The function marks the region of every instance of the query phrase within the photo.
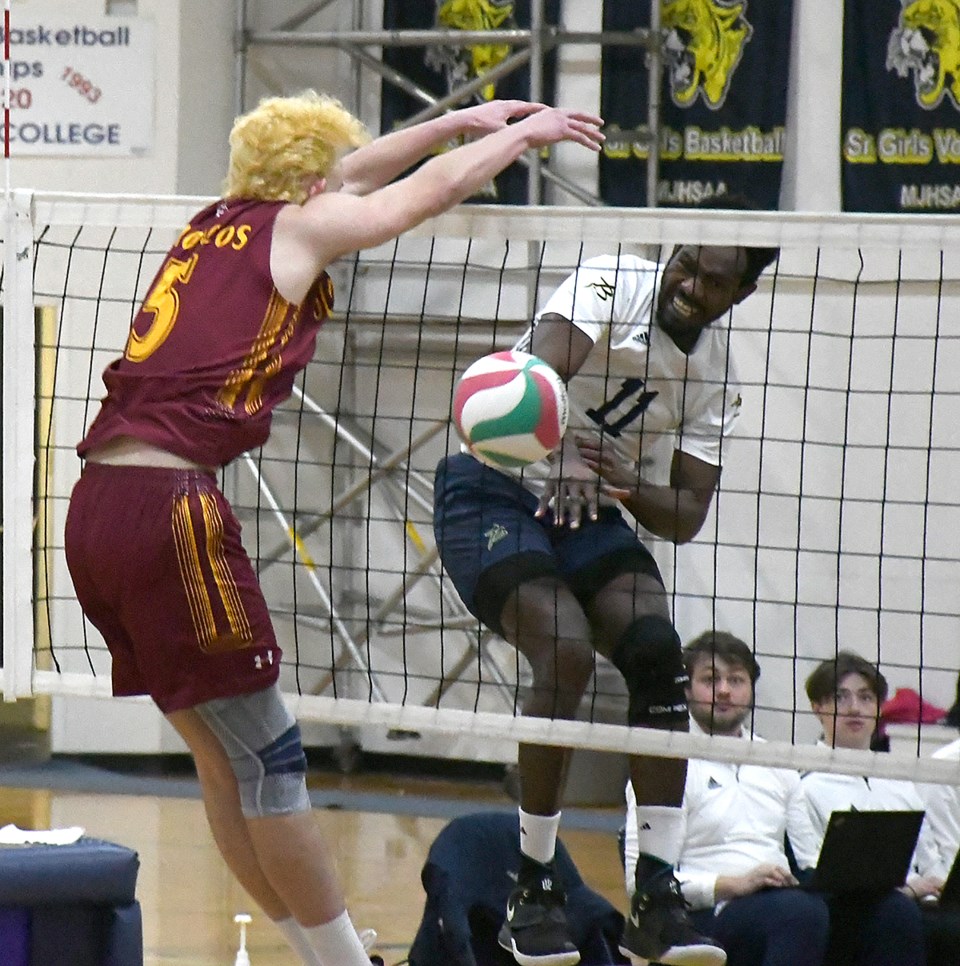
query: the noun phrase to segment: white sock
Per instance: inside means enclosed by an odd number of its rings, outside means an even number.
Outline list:
[[[553,860],[561,815],[560,811],[552,816],[532,815],[519,808],[520,836],[521,853],[541,864],[547,864]]]
[[[346,910],[333,920],[313,927],[303,927],[303,931],[308,938],[311,946],[322,966],[370,966],[370,960],[352,923],[348,912]]]
[[[313,949],[304,928],[291,916],[281,920],[275,920],[274,924],[281,932],[289,945],[297,954],[304,966],[321,966],[321,961]]]
[[[638,841],[638,851],[660,859],[672,866],[676,865],[682,849],[684,826],[682,810],[678,807],[643,805],[637,805],[636,810]]]

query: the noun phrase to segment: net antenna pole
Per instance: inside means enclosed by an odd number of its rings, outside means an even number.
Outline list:
[[[9,205],[11,194],[10,149],[10,107],[11,103],[10,38],[10,22],[11,0],[5,0],[4,13],[4,144],[5,198]]]
[[[10,168],[10,0],[4,0],[4,129],[5,201],[4,210],[2,365],[2,424],[3,454],[17,454],[17,458],[4,461],[2,494],[3,666],[0,678],[5,702],[32,695],[34,626],[33,607],[33,488],[35,409],[35,390],[32,196],[27,192],[14,193]]]
[[[4,41],[3,60],[4,84],[3,89],[4,123],[4,260],[5,282],[3,288],[3,312],[8,323],[3,330],[9,330],[11,315],[8,311],[9,294],[12,277],[9,273],[10,261],[7,255],[12,243],[14,215],[12,202],[9,154],[10,67],[9,31],[10,25],[10,0],[5,0],[3,24]],[[11,668],[12,655],[6,652],[12,649],[13,635],[8,633],[7,616],[9,609],[5,600],[3,610],[3,670],[0,679],[5,700],[14,700],[12,682],[13,672]],[[7,491],[9,485],[3,485],[2,534],[9,524]],[[7,571],[9,562],[8,539],[2,539],[3,561],[0,576]],[[3,405],[0,409],[0,415],[5,415],[7,398],[7,378],[1,377],[3,386]],[[4,452],[7,452],[7,421],[4,417],[3,422]],[[4,338],[3,355],[6,356],[6,338]],[[3,588],[7,587],[4,579]]]

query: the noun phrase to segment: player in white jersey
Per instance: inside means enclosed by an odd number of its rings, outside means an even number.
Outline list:
[[[520,344],[552,366],[568,384],[573,420],[561,446],[541,465],[516,476],[487,467],[466,452],[444,458],[436,471],[434,528],[443,564],[470,611],[527,657],[533,677],[522,711],[532,716],[573,718],[592,671],[595,650],[608,657],[624,676],[630,696],[629,724],[686,731],[685,673],[659,570],[638,536],[634,520],[651,533],[679,544],[694,538],[705,520],[719,479],[723,439],[736,417],[739,399],[723,326],[709,327],[755,290],[758,276],[777,256],[776,249],[679,245],[663,266],[624,255],[585,261],[551,297]],[[725,952],[690,928],[672,869],[680,844],[685,761],[644,756],[631,762],[631,778],[642,811],[636,889],[621,948],[632,962],[714,966],[725,962]],[[554,881],[552,862],[569,751],[522,743],[519,753],[521,853],[518,881],[499,940],[522,966],[570,966],[580,961],[564,920],[562,886]],[[669,438],[674,449],[663,481],[639,475],[650,445]],[[749,207],[725,198],[723,207]]]
[[[539,321],[551,316],[570,321],[595,347],[602,346],[604,351],[590,350],[569,386],[569,427],[573,433],[603,433],[612,458],[633,466],[644,465],[647,477],[657,471],[657,453],[675,444],[680,451],[712,466],[720,466],[722,438],[729,433],[740,410],[740,392],[725,328],[705,327],[687,353],[674,340],[674,334],[656,322],[655,299],[661,265],[629,254],[596,257],[585,262],[551,295],[532,328],[518,341],[516,348],[532,352],[532,340]],[[546,463],[523,473],[528,482],[549,475]],[[600,502],[616,502],[601,493]]]

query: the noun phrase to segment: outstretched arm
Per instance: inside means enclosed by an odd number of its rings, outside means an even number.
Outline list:
[[[340,191],[315,193],[302,205],[287,205],[277,216],[271,251],[271,266],[277,290],[290,301],[299,302],[322,270],[334,260],[349,253],[383,244],[431,217],[450,209],[470,196],[527,150],[571,140],[598,152],[603,139],[600,118],[590,114],[547,107],[481,138],[431,159],[406,177],[360,198]]]
[[[413,126],[388,133],[344,157],[341,164],[344,181],[342,191],[357,195],[365,195],[386,185],[442,145],[460,136],[479,137],[502,129],[512,120],[517,120],[544,109],[547,105],[519,100],[497,100],[447,113]]]

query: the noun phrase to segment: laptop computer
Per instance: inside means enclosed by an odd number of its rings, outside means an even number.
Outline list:
[[[952,909],[960,909],[960,851],[958,851],[951,868],[945,881],[939,899],[939,905],[942,907],[948,907]]]
[[[816,868],[804,885],[805,889],[832,893],[866,892],[885,892],[903,885],[907,877],[925,812],[919,811],[836,811],[832,813],[823,841]]]

